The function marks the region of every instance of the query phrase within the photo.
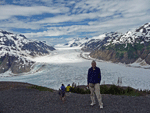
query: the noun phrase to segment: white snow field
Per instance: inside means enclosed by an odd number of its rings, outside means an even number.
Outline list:
[[[58,90],[61,86],[62,83],[66,86],[73,83],[74,82],[78,85],[87,85],[87,74],[88,70],[91,66],[91,62],[90,58],[86,59],[80,57],[81,51],[79,47],[74,47],[72,48],[58,45],[54,47],[57,49],[51,53],[51,54],[47,56],[39,57],[32,59],[33,60],[37,62],[37,63],[31,72],[18,75],[19,76],[12,76],[11,72],[7,72],[3,74],[0,74],[0,81],[10,81],[25,82],[38,85],[44,86]],[[142,90],[146,89],[150,90],[150,69],[149,69],[130,67],[124,64],[119,63],[119,64],[103,61],[97,61],[97,65],[101,70],[101,84],[117,84],[118,77],[122,77],[122,86],[130,86],[137,89],[142,89]],[[83,57],[88,57],[85,52],[81,52]]]

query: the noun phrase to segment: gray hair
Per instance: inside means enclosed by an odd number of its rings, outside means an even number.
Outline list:
[[[94,59],[91,63],[91,64],[96,63]]]

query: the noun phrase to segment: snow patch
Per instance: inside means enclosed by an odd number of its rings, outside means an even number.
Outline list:
[[[94,37],[90,38],[92,39],[96,39],[103,40],[106,36],[106,34],[104,34]]]

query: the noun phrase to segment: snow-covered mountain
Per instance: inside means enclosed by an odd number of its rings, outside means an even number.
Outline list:
[[[150,23],[147,23],[137,29],[134,29],[136,30],[126,32],[123,36],[121,36],[119,40],[113,40],[113,42],[111,42],[115,44],[118,43],[123,44],[132,43],[130,44],[138,43],[142,44],[146,43],[150,41]]]
[[[106,45],[114,40],[118,40],[123,34],[118,32],[109,32],[111,33],[107,33],[100,35],[99,36],[90,38],[87,42],[83,43],[84,46],[82,48],[83,51],[90,51],[90,52],[95,50],[103,46],[104,45]]]
[[[146,63],[150,64],[150,23],[147,23],[142,26],[132,31],[129,31],[124,34],[113,33],[105,34],[101,35],[102,39],[103,40],[95,40],[91,39],[82,49],[84,51],[92,51],[90,55],[92,57],[105,60],[110,60],[114,62],[131,63],[135,62],[138,58],[142,58],[141,59],[146,61]]]
[[[67,43],[63,45],[66,45],[70,47],[74,47],[77,46],[81,47],[85,45],[82,44],[88,41],[88,38],[86,37],[84,38],[75,38]]]
[[[119,44],[130,44],[134,45],[136,43],[145,44],[149,43],[150,39],[150,23],[147,23],[142,26],[132,31],[129,31],[124,34],[116,32],[112,32],[103,34],[96,37],[89,38],[86,42],[83,43],[84,46],[83,46],[82,50],[87,51],[92,51],[98,49],[99,49],[103,46],[108,46],[112,44],[114,45]]]
[[[2,31],[1,29],[0,34],[0,73],[6,72],[6,71],[10,69],[13,73],[19,73],[26,72],[30,71],[30,67],[35,63],[27,58],[29,58],[48,54],[52,51],[55,50],[53,47],[47,45],[43,42],[39,41],[33,41],[28,39],[23,35],[14,34],[6,31]]]

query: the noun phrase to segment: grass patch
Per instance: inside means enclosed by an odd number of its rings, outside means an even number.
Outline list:
[[[139,91],[130,87],[123,88],[119,86],[113,85],[109,86],[109,87],[106,85],[101,85],[100,88],[100,92],[101,94],[105,94],[120,95],[135,96],[142,96],[146,94],[150,94],[150,91],[149,90]],[[72,93],[85,94],[90,94],[90,90],[88,90],[90,89],[84,90],[80,88],[72,88],[72,86],[70,90]]]
[[[36,89],[40,91],[48,91],[53,92],[53,90],[49,88],[41,86],[34,85],[27,87],[30,89]]]

